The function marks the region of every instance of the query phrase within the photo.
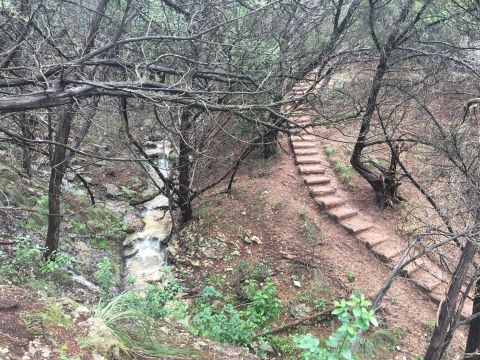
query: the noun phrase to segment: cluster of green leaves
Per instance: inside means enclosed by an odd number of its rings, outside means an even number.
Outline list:
[[[39,232],[45,232],[48,221],[48,195],[43,195],[37,199],[33,208],[34,212],[30,212],[25,227],[27,230]]]
[[[303,350],[301,354],[303,360],[353,360],[355,358],[351,351],[351,346],[360,341],[360,334],[368,329],[371,325],[378,326],[377,321],[374,316],[374,312],[370,309],[371,303],[365,299],[364,295],[359,293],[353,293],[348,300],[335,301],[335,309],[331,314],[336,315],[341,324],[339,328],[333,333],[329,337],[325,343],[321,345],[321,340],[310,334],[295,338],[297,348]]]
[[[245,288],[246,298],[243,303],[239,304],[233,303],[232,299],[227,296],[223,296],[221,292],[210,286],[204,288],[198,303],[192,321],[192,332],[196,335],[210,338],[221,343],[232,343],[244,346],[250,345],[252,337],[258,329],[262,328],[269,322],[277,318],[281,310],[281,306],[276,294],[276,288],[268,277],[262,284],[255,279],[251,278],[245,281]]]
[[[73,266],[75,259],[73,256],[65,252],[59,251],[54,252],[48,260],[44,260],[43,256],[45,251],[45,248],[33,242],[29,236],[22,236],[15,239],[13,250],[13,256],[8,256],[0,251],[0,277],[4,277],[8,282],[19,283],[27,281],[40,275],[54,275],[63,278],[68,277],[68,270]]]
[[[97,263],[97,270],[94,274],[95,279],[99,285],[101,291],[104,298],[110,298],[113,293],[113,286],[115,282],[116,267],[108,257],[104,257]]]

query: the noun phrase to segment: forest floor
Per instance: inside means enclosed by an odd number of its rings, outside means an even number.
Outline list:
[[[233,296],[237,295],[238,269],[245,264],[265,264],[268,268],[283,309],[279,318],[273,325],[278,326],[294,321],[294,316],[301,317],[328,308],[333,300],[347,298],[354,291],[359,291],[370,298],[376,294],[389,271],[388,265],[379,261],[371,251],[320,210],[306,187],[295,163],[288,139],[282,136],[280,143],[283,150],[270,160],[262,160],[253,156],[241,167],[230,195],[224,193],[224,183],[195,200],[196,219],[187,225],[185,247],[176,256],[174,271],[191,297],[195,298],[205,284],[213,284]],[[86,332],[85,321],[94,310],[99,297],[69,282],[54,289],[50,280],[13,285],[7,280],[0,283],[0,359],[68,359],[81,354],[81,360],[94,358],[90,351],[79,347]],[[359,353],[360,359],[413,360],[422,355],[429,340],[435,322],[437,305],[407,279],[398,278],[388,292],[377,315],[381,326],[365,334],[367,341]],[[376,227],[385,234],[399,235],[404,208],[398,207],[379,213],[375,208],[373,197],[361,180],[354,178],[351,186],[343,187],[342,192],[376,220]],[[66,241],[65,249],[75,253],[83,274],[91,279],[100,255],[109,255],[118,262],[118,239],[106,242],[102,240],[88,241],[85,235]],[[320,318],[315,321],[296,326],[277,335],[273,349],[267,357],[271,359],[294,359],[299,354],[293,348],[290,335],[312,333],[320,337],[328,336],[338,324],[330,318]],[[132,188],[134,166],[120,171],[112,165],[91,164],[85,173],[92,178],[92,188],[97,198],[106,200],[102,184],[109,182]],[[67,237],[81,223],[90,224],[91,218],[98,218],[99,212],[89,213],[87,205],[70,198],[69,215],[63,236]],[[20,215],[17,219],[1,211],[2,238],[9,239],[25,229],[31,217]],[[208,359],[245,359],[250,357],[236,350],[222,351],[203,339]],[[34,185],[16,175],[12,180],[22,192],[40,200],[44,194],[41,183]],[[460,330],[445,359],[460,359],[465,334]],[[109,228],[116,219],[111,218],[102,223],[92,223],[98,228]],[[41,243],[40,230],[31,235]],[[186,333],[173,332],[191,340]],[[10,246],[1,249],[8,254]],[[8,353],[2,353],[8,347]]]

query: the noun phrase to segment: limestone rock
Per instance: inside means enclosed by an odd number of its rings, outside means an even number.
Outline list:
[[[294,305],[290,308],[290,312],[293,317],[297,319],[306,317],[307,316],[312,312],[312,308],[305,304],[301,303],[300,304],[296,304]]]
[[[104,185],[104,186],[106,193],[106,197],[109,198],[113,198],[119,195],[120,193],[119,189],[116,185],[109,183],[108,183]]]
[[[108,359],[115,360],[121,360],[120,350],[121,344],[115,335],[102,319],[94,317],[89,319],[85,322],[88,332],[85,342],[85,346],[89,348],[98,354]]]

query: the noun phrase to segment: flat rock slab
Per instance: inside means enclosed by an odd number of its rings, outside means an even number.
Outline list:
[[[422,258],[420,258],[410,263],[401,270],[400,275],[406,277],[410,277],[417,271],[421,269],[425,266],[425,260]]]
[[[431,270],[436,272],[431,273],[427,270],[421,269],[412,274],[411,278],[412,282],[420,288],[425,292],[430,293],[436,288],[442,284],[443,282],[444,273],[438,270]]]
[[[315,148],[307,148],[303,149],[294,149],[295,153],[297,156],[308,155],[320,155],[318,150]]]
[[[331,180],[327,177],[319,175],[306,175],[302,177],[304,178],[304,180],[307,185],[322,185],[329,184]]]
[[[294,141],[296,142],[292,142],[294,149],[309,148],[314,148],[318,145],[314,142],[308,141]]]
[[[365,231],[357,235],[357,239],[367,245],[367,247],[371,248],[387,240],[387,238],[383,235],[377,232],[373,229],[372,229]]]
[[[296,160],[298,164],[320,164],[322,163],[320,157],[318,156],[312,156],[307,155],[305,156],[296,156]]]
[[[321,165],[299,165],[299,169],[301,173],[301,174],[305,175],[312,174],[324,174],[325,172],[325,168]]]
[[[291,138],[292,142],[303,141],[315,141],[319,139],[313,135],[309,134],[301,134],[299,135],[293,135]]]
[[[338,207],[331,209],[327,210],[327,214],[331,217],[337,221],[348,219],[357,216],[358,213],[357,210],[346,206],[340,206],[342,207]]]
[[[309,123],[313,121],[314,120],[314,116],[310,115],[304,115],[297,117],[292,121],[295,121],[297,123]]]
[[[320,197],[316,197],[315,200],[320,206],[322,208],[330,209],[345,204],[345,200],[342,198],[334,195],[330,195],[328,196]]]
[[[355,235],[359,234],[372,228],[373,227],[372,223],[360,217],[356,217],[352,218],[340,221],[339,224],[349,232],[350,234]]]
[[[318,184],[319,185],[310,185],[308,188],[310,193],[315,197],[317,196],[322,197],[332,195],[336,193],[336,189],[331,187],[329,184],[322,185]]]
[[[402,252],[403,248],[403,247],[395,243],[392,243],[388,241],[379,244],[375,246],[371,249],[374,253],[376,257],[380,259],[381,261],[385,262],[392,259],[396,257]]]

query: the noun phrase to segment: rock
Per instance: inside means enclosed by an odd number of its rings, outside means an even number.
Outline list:
[[[85,324],[88,330],[85,342],[85,346],[105,358],[113,360],[120,360],[121,358],[120,353],[121,343],[117,337],[105,323],[102,319],[94,317],[87,320]]]
[[[138,254],[139,251],[138,248],[132,247],[127,247],[124,251],[124,257],[125,259],[130,258]]]
[[[293,317],[297,319],[306,317],[307,316],[312,312],[312,308],[305,304],[301,303],[300,304],[296,304],[294,305],[290,308],[290,312]]]
[[[119,195],[120,193],[119,189],[116,185],[109,183],[108,183],[104,185],[104,186],[106,193],[106,197],[109,198],[113,198]]]
[[[247,230],[244,235],[243,238],[243,242],[247,243],[245,244],[250,244],[255,243],[259,245],[260,244],[262,244],[262,240],[258,236],[254,235],[251,234],[250,231]]]
[[[144,222],[138,217],[132,214],[126,214],[123,220],[124,226],[124,231],[129,234],[142,231],[142,230],[144,226]]]
[[[157,135],[153,134],[148,136],[148,140],[152,142],[159,142],[163,140],[164,140],[162,136],[161,135]]]
[[[79,305],[73,312],[72,315],[75,320],[85,321],[91,314],[92,313],[90,309],[87,307],[83,305]]]
[[[85,176],[83,177],[87,184],[93,184],[93,179],[91,177]]]
[[[82,275],[73,274],[72,276],[72,280],[85,287],[90,290],[90,291],[99,293],[100,291],[100,289],[94,284],[88,280]]]
[[[301,283],[298,281],[297,280],[293,280],[293,285],[296,287],[300,288],[301,287]]]
[[[69,172],[65,174],[64,178],[68,181],[70,181],[70,182],[74,180],[75,176],[76,175],[72,172]]]

